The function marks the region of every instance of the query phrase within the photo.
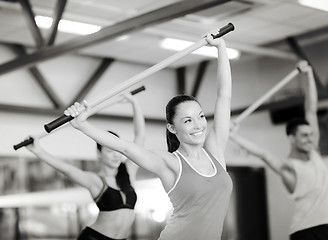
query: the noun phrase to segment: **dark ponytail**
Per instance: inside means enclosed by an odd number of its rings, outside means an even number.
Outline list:
[[[173,124],[173,120],[176,114],[176,109],[179,104],[188,101],[194,101],[198,103],[198,102],[193,96],[182,94],[183,95],[178,95],[174,97],[170,100],[166,106],[166,119],[167,123],[172,124]],[[166,135],[168,151],[172,153],[172,152],[176,151],[179,147],[180,143],[178,139],[175,134],[171,133],[167,128],[166,133]]]
[[[171,133],[167,128],[166,130],[166,137],[168,149],[169,152],[171,153],[175,151],[179,148],[180,143],[178,139],[175,134]]]
[[[130,181],[129,174],[126,167],[125,163],[121,163],[118,169],[118,172],[116,176],[116,181],[118,186],[125,194],[132,190],[131,182]]]

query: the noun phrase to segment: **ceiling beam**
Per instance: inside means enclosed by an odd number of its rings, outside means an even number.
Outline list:
[[[63,107],[63,104],[60,99],[49,84],[47,82],[44,77],[38,69],[39,68],[34,67],[30,67],[28,70],[44,91],[53,104],[56,109],[59,109]]]
[[[197,94],[204,76],[206,70],[209,63],[209,61],[207,60],[201,62],[198,67],[197,74],[193,88],[192,92],[192,96],[197,97]]]
[[[314,66],[311,63],[309,59],[303,50],[300,46],[298,42],[295,37],[290,37],[286,39],[286,40],[289,46],[295,53],[300,59],[303,59],[307,61],[310,66],[312,66],[312,68],[318,92],[320,92],[325,89],[318,75],[315,70]]]
[[[22,6],[23,12],[27,20],[27,24],[30,30],[35,41],[36,45],[38,48],[43,46],[44,45],[44,41],[41,33],[40,30],[37,25],[34,18],[35,16],[33,12],[32,8],[29,1],[27,0],[19,0],[20,5]]]
[[[177,83],[177,94],[184,94],[186,93],[185,84],[185,77],[186,67],[180,67],[176,69],[176,73],[177,79],[176,77]]]
[[[246,53],[249,53],[255,55],[266,56],[281,59],[293,60],[297,60],[297,56],[293,53],[288,51],[283,51],[273,47],[267,47],[248,44],[243,43],[241,42],[237,42],[229,40],[226,40],[227,47],[236,49]],[[168,37],[187,40],[190,41],[195,42],[199,39],[195,39],[195,36],[190,34],[184,33],[180,33],[176,31],[172,31],[155,26],[154,27],[148,28],[143,30],[143,32],[149,34],[157,36],[163,36],[163,35]],[[184,20],[179,20],[182,21]]]
[[[5,112],[23,114],[45,115],[51,117],[57,117],[60,115],[62,115],[64,110],[43,108],[35,107],[31,107],[12,105],[0,104],[0,112]],[[275,110],[284,109],[290,107],[296,106],[304,103],[304,97],[293,97],[282,100],[279,100],[271,103],[267,103],[262,105],[258,108],[253,111],[255,112],[267,110]],[[113,115],[103,114],[99,114],[97,113],[89,118],[103,119],[108,120],[108,119],[131,120],[132,117],[126,116]],[[328,94],[320,96],[319,95],[318,110],[323,109],[328,109]],[[247,109],[248,107],[244,107],[236,108],[231,110],[231,116],[237,116]],[[164,123],[165,125],[166,120],[159,118],[149,118],[145,117],[147,122],[156,123]],[[206,119],[213,119],[214,115],[209,114]]]
[[[64,106],[63,105],[60,99],[53,89],[52,88],[47,82],[44,77],[38,69],[37,67],[33,66],[28,68],[28,70],[34,78],[38,83],[40,87],[41,87],[48,97],[53,104],[55,108],[59,108]],[[12,50],[17,55],[20,57],[26,55],[26,52],[24,47],[20,45],[16,44],[3,44]]]
[[[126,34],[153,25],[167,21],[195,12],[228,2],[229,0],[184,0],[169,5],[128,19],[107,27],[95,33],[85,36],[79,37],[57,45],[41,49],[33,53],[10,61],[0,65],[0,75],[6,73],[11,72],[15,70],[34,65],[40,62],[78,50],[88,46]]]
[[[0,104],[0,112],[4,112],[22,114],[27,114],[31,116],[32,115],[49,116],[49,118],[57,117],[61,115],[63,115],[64,109],[51,109],[47,108],[31,107],[12,105],[4,104]],[[107,120],[126,120],[131,121],[133,117],[127,116],[117,115],[103,114],[97,113],[91,116],[90,117],[90,118]],[[147,117],[146,116],[145,121],[149,123],[158,123],[165,124],[165,119],[157,118],[151,118]]]
[[[84,99],[87,94],[90,90],[98,81],[103,74],[111,64],[114,60],[115,59],[105,58],[104,58],[97,69],[96,70],[90,78],[85,85],[75,97],[72,101],[70,105],[74,104],[75,102],[79,102]]]
[[[55,40],[58,30],[59,20],[60,22],[63,13],[66,6],[67,0],[57,0],[56,8],[55,9],[55,13],[53,19],[54,19],[51,26],[50,30],[50,34],[47,41],[47,45],[50,46],[54,44]]]

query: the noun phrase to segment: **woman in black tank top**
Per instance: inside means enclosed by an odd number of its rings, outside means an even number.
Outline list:
[[[134,221],[134,208],[137,197],[132,185],[134,183],[138,166],[129,160],[123,155],[106,147],[104,147],[97,143],[97,154],[100,164],[99,173],[84,171],[46,152],[40,145],[38,139],[34,139],[34,144],[26,147],[29,150],[42,160],[77,184],[86,188],[90,193],[99,209],[99,213],[97,218],[94,223],[85,227],[78,236],[77,240],[109,240],[114,239],[119,240],[128,238]],[[134,115],[133,119],[135,136],[134,143],[143,147],[145,135],[145,121],[139,105],[135,97],[130,94],[124,95],[124,102],[132,103]],[[118,138],[118,135],[109,131],[110,134]],[[121,219],[119,223],[117,219]]]

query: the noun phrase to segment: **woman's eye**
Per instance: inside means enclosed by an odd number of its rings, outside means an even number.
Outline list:
[[[202,115],[199,117],[204,118],[205,118],[205,115]]]
[[[187,123],[192,121],[189,119],[187,120],[183,123]]]

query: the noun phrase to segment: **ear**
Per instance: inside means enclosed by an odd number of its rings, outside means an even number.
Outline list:
[[[173,134],[176,134],[177,132],[174,126],[175,125],[173,125],[169,123],[167,123],[167,126],[166,126],[169,132]]]
[[[292,134],[291,133],[288,137],[289,140],[291,144],[294,144],[295,142],[295,136]]]

